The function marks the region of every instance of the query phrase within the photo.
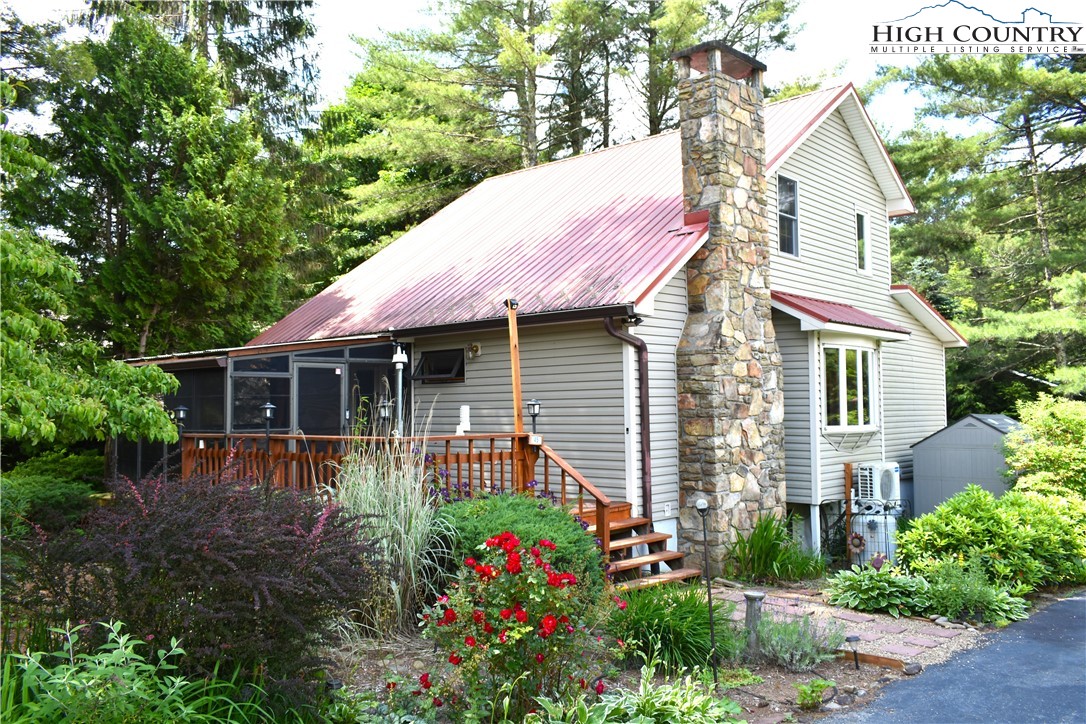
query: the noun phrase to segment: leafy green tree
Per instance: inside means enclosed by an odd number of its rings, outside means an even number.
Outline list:
[[[61,235],[56,247],[76,262],[81,283],[70,309],[71,319],[90,337],[107,341],[117,356],[147,355],[244,343],[261,324],[277,318],[284,257],[292,237],[284,221],[285,187],[270,168],[254,127],[246,115],[232,120],[208,64],[175,47],[145,20],[135,16],[116,21],[107,40],[84,43],[97,71],[91,82],[60,82],[51,90],[56,130],[42,147],[60,171],[56,182],[28,184],[17,206],[25,210],[27,223],[55,228]],[[51,204],[33,204],[40,198],[51,198]]]
[[[156,397],[175,390],[177,381],[154,366],[132,367],[107,358],[106,351],[97,343],[70,330],[67,319],[77,277],[75,266],[56,252],[52,245],[30,229],[14,224],[5,209],[0,215],[0,306],[3,310],[0,325],[0,434],[7,444],[27,451],[50,444],[105,439],[116,435],[157,440],[175,439],[176,431]],[[6,113],[0,128],[0,160],[5,197],[23,184],[53,171],[47,162],[32,151],[27,139],[7,130]],[[0,100],[9,108],[14,89],[5,81],[0,81]]]
[[[1036,401],[1021,401],[1017,408],[1017,415],[1022,424],[1021,428],[1007,436],[1005,443],[1008,468],[1014,471],[1017,478],[1016,487],[1062,493],[1073,491],[1081,496],[1086,496],[1086,402],[1058,398],[1042,394]]]
[[[899,75],[930,99],[921,119],[961,119],[979,122],[985,129],[966,139],[918,127],[893,147],[894,157],[918,203],[919,215],[894,229],[895,266],[901,270],[920,257],[931,260],[948,281],[948,290],[960,296],[961,313],[956,321],[974,345],[952,362],[952,410],[958,414],[977,410],[1010,411],[1019,395],[1028,394],[1031,379],[1054,382],[1069,395],[1086,389],[1086,328],[1081,270],[1086,266],[1086,158],[1086,72],[1081,58],[1069,56],[936,56]]]
[[[316,97],[318,71],[311,56],[315,27],[308,16],[314,0],[92,0],[85,21],[93,27],[103,18],[122,17],[135,11],[153,17],[178,45],[209,64],[215,64],[220,68],[229,108],[249,111],[263,134],[266,145],[276,145],[277,140],[293,133],[308,123]]]

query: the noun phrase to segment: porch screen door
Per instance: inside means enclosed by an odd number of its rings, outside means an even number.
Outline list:
[[[295,386],[294,397],[296,405],[295,433],[309,436],[346,435],[346,372],[344,364],[323,364],[295,363]]]

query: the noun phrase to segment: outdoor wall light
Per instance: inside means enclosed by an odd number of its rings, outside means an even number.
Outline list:
[[[533,398],[526,403],[527,409],[532,421],[532,432],[534,435],[537,431],[536,422],[536,417],[540,414],[541,408],[541,402],[537,399]]]
[[[266,450],[270,455],[270,426],[276,410],[276,406],[269,401],[264,404],[259,408],[265,424],[265,436]]]
[[[184,427],[184,423],[187,417],[187,414],[189,410],[185,405],[179,405],[173,409],[175,421],[179,427]]]
[[[845,640],[853,654],[855,669],[859,670],[858,651],[858,644],[861,638],[857,635],[848,635]]]
[[[711,643],[711,655],[710,662],[713,670],[714,686],[718,685],[717,654],[716,656],[714,615],[711,582],[709,568],[709,553],[707,518],[709,507],[707,499],[699,498],[693,505],[702,519],[703,527],[704,561],[705,583],[706,581]]]
[[[403,408],[404,384],[403,380],[404,374],[404,369],[409,360],[408,356],[401,345],[396,344],[393,356],[391,360],[395,369],[395,418],[390,435],[397,437],[401,434],[403,421]]]

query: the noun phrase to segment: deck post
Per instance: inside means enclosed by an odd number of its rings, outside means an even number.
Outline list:
[[[523,423],[523,409],[521,385],[521,376],[519,346],[519,340],[516,311],[518,307],[518,301],[511,298],[506,300],[505,304],[508,310],[510,358],[512,381],[514,424],[514,432],[519,435],[524,432]]]
[[[186,480],[192,476],[194,459],[195,441],[191,438],[182,433],[179,441],[181,449],[181,479]]]

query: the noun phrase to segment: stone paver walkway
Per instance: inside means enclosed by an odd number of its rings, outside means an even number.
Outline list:
[[[819,622],[834,622],[845,627],[846,636],[856,635],[860,639],[856,647],[860,653],[908,662],[933,663],[944,660],[968,643],[962,636],[970,640],[980,636],[978,632],[968,629],[954,629],[935,626],[929,619],[907,618],[896,619],[888,615],[863,613],[829,605],[816,590],[797,590],[786,592],[775,591],[764,598],[762,605],[763,615],[793,618],[808,616]],[[735,603],[736,607],[730,617],[739,623],[745,619],[746,602],[742,591],[733,588],[713,587],[714,600],[726,599]]]

